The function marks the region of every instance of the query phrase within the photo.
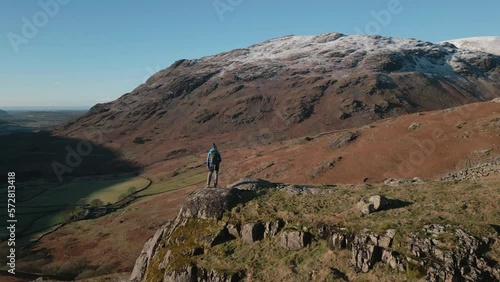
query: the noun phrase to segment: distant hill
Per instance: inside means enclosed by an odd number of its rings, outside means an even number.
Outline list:
[[[458,48],[473,51],[481,51],[497,55],[500,55],[500,36],[486,36],[484,37],[475,37],[459,39],[452,40],[446,41],[453,44]]]
[[[13,117],[5,111],[1,110],[0,111],[0,119],[9,118]]]

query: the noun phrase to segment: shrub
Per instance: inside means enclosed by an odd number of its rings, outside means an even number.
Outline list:
[[[104,202],[101,200],[99,199],[95,199],[91,201],[90,204],[93,207],[99,207],[104,205]]]

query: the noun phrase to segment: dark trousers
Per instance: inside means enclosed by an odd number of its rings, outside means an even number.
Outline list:
[[[218,184],[218,183],[219,165],[211,165],[213,166],[209,166],[209,170],[207,178],[207,187],[210,187],[210,183],[212,178],[212,174],[215,172],[214,183],[214,188],[216,188]]]

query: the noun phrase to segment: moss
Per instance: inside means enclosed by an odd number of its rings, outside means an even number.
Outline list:
[[[423,266],[416,264],[408,262],[406,266],[406,274],[407,278],[412,279],[421,279],[421,278],[425,277],[427,271],[426,270]]]

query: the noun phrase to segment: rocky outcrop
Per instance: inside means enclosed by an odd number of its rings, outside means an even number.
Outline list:
[[[500,267],[498,264],[490,265],[482,256],[484,251],[491,242],[489,239],[480,239],[472,236],[460,228],[452,226],[445,226],[437,224],[424,226],[423,230],[427,236],[422,238],[414,234],[407,242],[407,247],[410,252],[417,260],[430,261],[430,265],[427,266],[427,281],[435,282],[440,281],[500,281]],[[431,260],[428,258],[435,258]]]
[[[341,132],[334,136],[334,137],[330,145],[330,149],[335,150],[344,147],[354,142],[358,137],[358,133],[350,132]]]
[[[355,231],[332,224],[321,223],[314,229],[278,218],[269,218],[264,221],[252,220],[230,216],[241,211],[239,205],[243,199],[239,193],[262,192],[268,184],[264,181],[248,181],[252,186],[239,189],[237,185],[230,189],[203,189],[190,194],[175,221],[170,225],[162,227],[145,245],[136,263],[131,279],[136,282],[141,281],[242,281],[247,278],[247,272],[251,277],[252,269],[207,269],[204,263],[214,257],[203,257],[221,251],[231,254],[235,247],[247,248],[251,250],[271,243],[281,247],[283,252],[303,252],[326,241],[326,246],[333,252],[350,252],[350,263],[355,272],[367,273],[379,263],[397,273],[412,272],[416,271],[427,277],[427,281],[497,281],[500,277],[500,267],[483,256],[494,241],[490,239],[473,237],[459,226],[427,225],[418,233],[403,234],[391,228],[379,233],[366,229]],[[386,208],[391,208],[396,200],[390,200],[380,194],[364,198],[359,204],[361,210],[368,213]],[[331,270],[334,277],[345,281],[349,281],[349,276],[338,270]],[[292,185],[278,185],[277,189],[290,193],[300,188],[297,184],[290,192]],[[301,193],[315,187],[302,187]],[[314,193],[300,194],[305,197]],[[234,240],[239,240],[234,243],[225,244]],[[231,214],[226,213],[232,208]]]
[[[333,189],[328,189],[331,187],[319,188],[314,186],[296,185],[287,185],[282,188],[282,190],[289,193],[307,195],[321,195],[333,193]]]
[[[242,281],[245,275],[244,271],[233,273],[229,273],[221,272],[214,270],[208,270],[200,268],[195,265],[191,265],[182,269],[174,271],[170,273],[166,273],[164,277],[163,276],[163,281],[176,282],[198,281],[217,282],[235,282]]]
[[[413,179],[401,179],[389,178],[385,180],[384,179],[384,184],[390,186],[394,186],[394,187],[407,184],[424,184],[425,182],[422,178],[418,177],[414,177]]]
[[[489,162],[482,163],[472,167],[466,169],[461,171],[450,173],[440,179],[443,181],[453,181],[472,180],[477,179],[499,173],[500,171],[500,158],[497,157]]]
[[[390,266],[393,270],[402,271],[406,269],[404,260],[399,252],[391,250],[395,234],[395,230],[389,229],[386,234],[381,236],[375,233],[365,230],[359,233],[361,234],[355,236],[352,245],[352,257],[351,262],[355,269],[363,272],[367,272],[378,262],[383,262]]]

